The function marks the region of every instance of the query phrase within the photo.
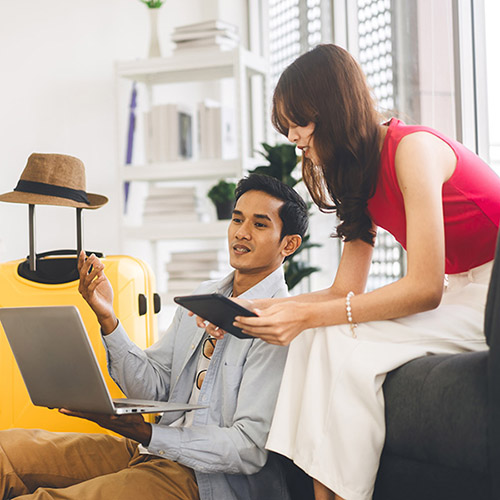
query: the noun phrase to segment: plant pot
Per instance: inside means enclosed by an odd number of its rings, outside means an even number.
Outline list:
[[[226,200],[228,201],[217,203],[214,205],[216,206],[217,218],[220,220],[224,220],[231,219],[234,206],[234,200]]]

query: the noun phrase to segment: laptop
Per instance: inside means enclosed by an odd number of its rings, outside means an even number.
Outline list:
[[[0,308],[0,320],[33,404],[50,408],[64,408],[75,411],[108,414],[147,413],[159,413],[173,411],[189,411],[207,407],[199,405],[122,398],[112,399],[108,389],[78,309],[74,306],[46,306],[42,307],[24,307]]]

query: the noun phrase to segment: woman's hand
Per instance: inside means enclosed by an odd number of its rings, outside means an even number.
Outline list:
[[[243,332],[257,337],[269,343],[279,345],[289,345],[292,340],[305,329],[309,328],[308,323],[308,316],[309,304],[295,301],[282,302],[274,303],[265,309],[261,309],[255,308],[254,311],[259,317],[249,317],[237,316],[233,325],[242,328]]]

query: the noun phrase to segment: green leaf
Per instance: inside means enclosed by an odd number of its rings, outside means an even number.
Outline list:
[[[291,187],[295,186],[300,180],[293,176],[293,172],[297,166],[298,158],[296,154],[295,146],[291,144],[279,144],[272,146],[266,143],[262,143],[262,146],[265,152],[259,152],[267,161],[269,165],[259,166],[249,173],[257,173],[274,177],[280,180]]]
[[[285,280],[287,284],[289,290],[291,290],[303,279],[320,270],[320,267],[310,266],[304,262],[296,262],[292,260],[288,260],[285,264]]]
[[[143,3],[149,8],[152,9],[156,9],[161,7],[165,0],[139,0]]]

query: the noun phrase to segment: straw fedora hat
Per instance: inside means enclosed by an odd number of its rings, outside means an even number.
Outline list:
[[[0,195],[0,201],[18,203],[64,206],[80,208],[96,209],[107,203],[108,198],[104,196],[86,192],[86,185],[85,168],[83,162],[77,158],[69,155],[32,153],[29,157],[25,168],[17,185],[12,192]]]

